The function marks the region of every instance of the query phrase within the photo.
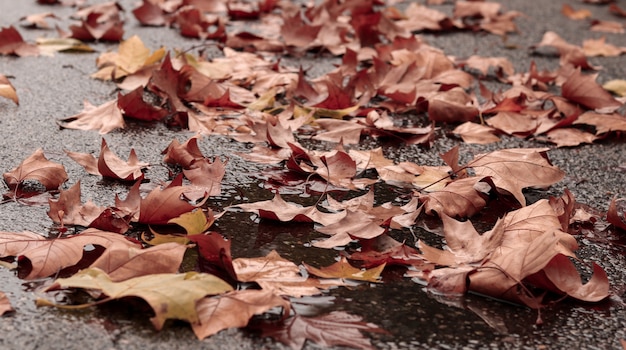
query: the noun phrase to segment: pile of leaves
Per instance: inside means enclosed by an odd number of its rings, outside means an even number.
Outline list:
[[[343,311],[316,317],[299,316],[290,305],[297,299],[356,282],[379,283],[387,266],[403,266],[406,277],[418,280],[434,292],[455,295],[473,292],[538,308],[565,297],[587,302],[601,301],[610,295],[607,275],[597,263],[589,266],[593,276],[583,284],[575,251],[579,248],[570,226],[607,221],[618,229],[626,229],[620,200],[613,201],[605,218],[577,203],[571,193],[527,204],[524,189],[553,186],[566,174],[550,163],[546,148],[504,149],[480,155],[461,165],[458,147],[443,154],[441,167],[386,159],[381,149],[345,149],[367,137],[428,146],[437,135],[437,124],[456,124],[452,132],[467,142],[486,143],[499,141],[499,133],[548,141],[560,147],[588,143],[626,129],[626,119],[618,110],[624,103],[620,80],[600,87],[586,58],[598,55],[622,55],[626,50],[601,41],[585,41],[581,47],[566,42],[551,31],[533,49],[556,48],[561,64],[556,71],[539,71],[533,62],[527,72],[517,73],[507,58],[474,56],[455,60],[425,42],[416,32],[483,31],[498,35],[515,32],[516,12],[503,12],[498,3],[457,1],[452,16],[413,2],[401,9],[374,1],[327,1],[307,6],[275,1],[145,1],[131,12],[142,25],[174,27],[183,35],[200,39],[221,55],[209,58],[209,50],[168,52],[164,47],[151,52],[136,35],[123,40],[124,10],[115,1],[79,9],[69,32],[59,29],[55,50],[90,50],[83,42],[95,40],[121,41],[117,50],[100,54],[92,78],[114,83],[119,89],[118,97],[96,107],[87,102],[82,112],[59,120],[61,127],[110,133],[134,120],[196,131],[198,135],[182,142],[174,139],[162,155],[172,174],[171,182],[149,187],[150,164],[139,160],[133,149],[126,162],[113,153],[103,137],[99,157],[67,150],[67,156],[84,167],[87,173],[130,184],[127,196],[108,208],[81,200],[80,180],[65,189],[68,178],[63,165],[48,160],[41,149],[2,175],[8,188],[3,198],[28,205],[44,202],[57,233],[53,238],[30,232],[0,232],[0,256],[26,280],[50,278],[44,293],[82,289],[94,299],[87,307],[126,297],[139,297],[151,305],[154,328],[162,329],[167,319],[187,320],[200,340],[227,328],[247,326],[255,314],[270,315],[255,324],[265,334],[299,349],[308,338],[323,346],[340,345],[368,348],[372,345],[359,331],[384,332],[379,328]],[[232,258],[230,241],[210,227],[229,211],[255,212],[262,220],[312,223],[325,238],[312,243],[317,249],[347,248],[331,266],[296,265],[275,252],[256,258]],[[250,152],[232,155],[272,167],[262,178],[276,191],[272,200],[236,204],[217,214],[206,202],[219,195],[229,161],[205,156],[198,145],[204,135],[222,134],[254,145]],[[395,240],[392,233],[434,218],[442,221],[442,245],[434,247],[419,239],[415,246]],[[313,78],[302,68],[282,63],[281,56],[307,56],[315,52],[342,59],[333,71]],[[55,42],[26,43],[14,27],[0,31],[0,54],[38,55]],[[403,189],[408,200],[401,206],[375,201],[374,185],[381,182]],[[306,206],[283,200],[281,192],[287,189],[303,192],[313,188],[322,196],[316,205]],[[477,232],[470,218],[497,205],[504,213],[488,231]],[[0,95],[18,103],[17,93],[6,76],[0,76]],[[309,138],[336,144],[333,150],[307,149],[304,139]],[[485,78],[511,84],[502,92],[489,91],[480,81]],[[196,251],[196,271],[180,271],[184,255]],[[31,25],[41,26],[53,14],[24,19]],[[11,310],[5,296],[0,293],[0,314]],[[336,200],[332,192],[349,192],[351,199]],[[76,308],[41,298],[38,304]]]

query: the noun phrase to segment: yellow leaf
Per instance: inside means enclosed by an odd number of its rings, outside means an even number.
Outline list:
[[[294,117],[300,117],[298,116],[309,115],[312,111],[314,118],[327,118],[340,119],[346,116],[355,111],[359,109],[359,105],[355,105],[347,108],[334,110],[334,109],[319,108],[298,106],[294,107]]]
[[[92,52],[95,50],[93,48],[79,40],[71,38],[38,38],[36,42],[42,55],[51,56],[56,52]]]
[[[150,240],[147,239],[145,233],[146,232],[142,233],[142,240],[147,243],[151,245],[158,245],[173,242],[183,244],[188,244],[189,240],[185,236],[169,234],[161,234],[155,231],[149,226],[150,231],[153,236],[154,237]]]
[[[622,97],[626,96],[626,80],[622,79],[614,79],[616,80],[611,80],[605,83],[602,87],[606,90],[615,94]]]
[[[209,214],[210,220],[203,210],[196,210],[195,211],[189,212],[182,214],[178,217],[169,220],[168,223],[172,224],[176,224],[182,227],[187,231],[187,235],[193,235],[200,234],[206,231],[212,224],[214,220],[213,216]]]
[[[108,275],[98,268],[89,268],[79,272],[71,277],[58,279],[49,287],[43,291],[48,291],[59,288],[77,288],[100,291],[107,296],[109,301],[128,297],[138,297],[144,299],[152,308],[155,314],[151,320],[156,329],[160,330],[167,319],[177,319],[195,323],[199,322],[195,304],[207,295],[221,294],[232,290],[231,286],[219,278],[209,274],[190,272],[183,274],[155,274],[137,277],[120,282],[112,282]],[[65,306],[56,305],[44,299],[40,299],[36,302],[41,306],[56,306],[60,308]],[[69,308],[87,307],[92,305],[91,303],[77,306],[70,306]]]
[[[272,88],[261,96],[255,101],[248,105],[247,108],[260,111],[265,110],[274,106],[275,101],[276,89]]]

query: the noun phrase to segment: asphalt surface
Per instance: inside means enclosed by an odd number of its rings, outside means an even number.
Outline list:
[[[331,308],[350,311],[390,331],[392,336],[375,335],[374,345],[379,348],[527,348],[531,349],[562,348],[606,349],[619,347],[619,339],[626,339],[626,308],[621,302],[626,281],[624,250],[601,241],[584,239],[580,253],[584,261],[596,261],[606,270],[616,295],[600,305],[561,304],[543,311],[544,326],[534,326],[537,312],[475,296],[454,300],[438,300],[422,291],[422,287],[408,280],[363,290],[336,289],[330,293],[336,300]],[[93,44],[99,52],[88,54],[58,54],[53,57],[0,57],[0,73],[11,76],[21,103],[17,107],[7,100],[0,100],[0,171],[8,171],[38,148],[43,148],[47,157],[64,165],[70,178],[69,185],[81,180],[84,197],[102,205],[113,204],[113,191],[125,193],[127,187],[84,174],[84,170],[64,155],[63,150],[99,153],[101,136],[96,132],[58,129],[57,119],[81,112],[85,98],[96,106],[116,96],[113,85],[88,78],[95,70],[95,58],[103,51],[114,49],[115,44]],[[133,315],[131,311],[113,306],[96,308],[77,312],[34,307],[36,283],[25,284],[3,267],[0,271],[0,290],[7,294],[17,313],[0,318],[0,349],[237,349],[282,348],[280,344],[236,330],[225,331],[199,342],[185,323],[170,322],[162,332],[154,331],[146,318]],[[559,13],[563,1],[502,1],[504,8],[525,13],[516,22],[521,32],[506,39],[483,33],[427,34],[427,41],[450,55],[465,57],[472,55],[509,57],[517,71],[526,71],[532,58],[540,68],[552,69],[558,65],[558,58],[532,55],[528,47],[539,42],[545,31],[551,30],[578,46],[584,38],[607,36],[607,42],[626,47],[626,35],[589,32],[587,22],[567,20]],[[565,187],[573,192],[578,201],[605,210],[611,198],[625,195],[624,174],[618,167],[626,163],[626,146],[623,139],[614,138],[591,145],[549,151],[551,161],[567,173],[567,177],[548,191],[534,192],[534,196],[560,195]],[[241,225],[250,215],[233,215],[220,220],[221,229],[237,229],[242,234],[233,238],[234,256],[260,256],[275,248],[292,260],[318,255],[317,251],[303,248],[301,242],[312,230],[305,228],[300,238],[288,234],[292,227]],[[129,128],[105,135],[109,146],[123,157],[134,147],[141,160],[157,164],[161,161],[159,154],[174,137],[184,141],[191,134],[170,130],[162,125],[130,124]],[[231,157],[224,187],[224,199],[228,200],[243,190],[251,200],[268,198],[269,194],[258,187],[252,175],[259,170],[233,156],[233,152],[244,150],[246,146],[222,137],[203,138],[201,146],[206,155]],[[46,214],[47,207],[32,207],[10,202],[0,205],[0,231],[49,232],[51,223]],[[126,38],[137,33],[149,48],[190,48],[198,41],[183,38],[173,29],[140,27],[130,14],[125,22]],[[0,26],[17,25],[18,17],[52,10],[64,19],[75,10],[69,8],[40,6],[31,1],[0,0]],[[441,137],[429,151],[413,146],[400,146],[386,150],[386,156],[399,160],[409,160],[424,164],[439,164],[438,154],[457,144],[458,140]],[[598,77],[599,82],[626,77],[626,62],[623,56],[615,58],[591,58],[590,62],[604,66]],[[483,146],[461,144],[461,153],[467,155],[502,148],[547,146],[540,143],[506,137],[501,143]],[[573,6],[589,8],[597,19],[620,20],[608,14],[607,6],[594,6],[571,1]],[[27,40],[53,35],[51,31],[18,29]],[[149,173],[153,181],[166,180],[166,170],[155,167]],[[279,236],[271,243],[257,242],[261,231]],[[126,10],[132,9],[135,1],[121,1]],[[473,311],[484,315],[495,324],[489,325]],[[60,21],[59,26],[67,28],[67,22]]]

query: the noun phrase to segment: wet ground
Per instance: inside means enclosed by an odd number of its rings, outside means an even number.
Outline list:
[[[424,292],[420,285],[389,272],[385,279],[395,281],[381,285],[334,289],[321,301],[316,310],[346,310],[388,330],[390,335],[373,335],[374,346],[381,348],[527,348],[531,349],[570,348],[606,349],[619,347],[619,339],[626,339],[626,308],[621,302],[626,282],[625,249],[597,237],[580,237],[582,261],[596,261],[606,270],[616,295],[598,306],[563,302],[542,312],[543,326],[536,326],[536,311],[471,295],[461,299],[445,300]],[[101,205],[113,204],[113,191],[125,193],[127,187],[86,175],[83,169],[64,155],[63,150],[98,153],[101,136],[94,132],[59,129],[55,120],[80,112],[85,99],[96,105],[115,98],[113,85],[87,78],[95,69],[95,60],[99,53],[87,54],[58,54],[54,57],[0,57],[0,73],[10,76],[20,98],[20,107],[0,99],[0,169],[6,172],[41,146],[51,160],[63,163],[72,183],[81,180],[83,196]],[[17,311],[13,315],[0,318],[0,349],[179,349],[183,348],[212,349],[281,348],[276,343],[236,330],[225,331],[199,342],[186,324],[170,322],[162,332],[155,332],[146,318],[133,315],[132,311],[112,305],[77,312],[34,307],[33,284],[24,285],[11,271],[0,269],[0,290],[6,293]],[[572,43],[579,44],[583,38],[606,36],[608,41],[619,46],[626,46],[625,34],[591,33],[584,22],[571,21],[560,15],[561,1],[536,1],[504,1],[504,7],[521,11],[526,15],[516,20],[522,34],[509,36],[506,41],[496,36],[480,33],[456,33],[425,36],[428,42],[449,54],[461,57],[473,55],[510,57],[519,72],[527,69],[531,58],[542,68],[556,68],[559,59],[531,56],[528,47],[540,41],[544,31],[553,30]],[[580,202],[606,211],[610,198],[626,194],[624,175],[618,167],[626,163],[626,144],[621,138],[569,149],[553,149],[549,154],[552,162],[568,174],[563,181],[549,190],[528,192],[530,200],[559,194],[567,187]],[[285,258],[320,266],[332,262],[337,253],[307,247],[309,242],[320,236],[308,225],[284,225],[262,222],[249,213],[230,213],[219,220],[217,229],[233,239],[233,257],[261,256],[276,248]],[[245,150],[246,146],[224,137],[210,136],[200,143],[205,155],[230,157],[230,161],[221,199],[211,204],[218,208],[243,199],[253,201],[270,198],[271,193],[259,185],[255,175],[264,168],[241,160],[232,153]],[[122,156],[134,147],[141,160],[157,164],[161,161],[159,154],[174,137],[184,141],[191,134],[170,130],[162,125],[135,124],[105,136],[109,146]],[[48,232],[52,226],[44,207],[31,207],[10,202],[0,205],[0,230]],[[423,164],[440,165],[438,155],[459,142],[442,133],[431,149],[399,145],[385,148],[385,156],[398,160],[408,160]],[[137,33],[149,47],[188,48],[198,43],[165,28],[141,28],[130,15],[126,25],[126,37]],[[15,25],[21,16],[51,10],[33,2],[0,0],[0,26]],[[615,78],[626,78],[626,65],[623,57],[591,59],[592,63],[602,65],[598,80],[602,82]],[[498,148],[546,146],[539,143],[506,137],[501,143],[485,146],[461,144],[461,154],[467,156]],[[150,171],[152,181],[166,180],[168,171],[154,166]],[[587,6],[597,18],[616,19],[609,15],[606,7]],[[43,30],[19,30],[29,40],[52,34]],[[395,195],[379,188],[380,199],[393,200]],[[114,45],[96,44],[98,51],[113,49]],[[64,18],[73,9],[55,7]],[[408,231],[401,233],[411,244],[415,237]],[[428,233],[415,228],[414,234],[427,239]],[[368,140],[363,149],[377,147],[377,142]],[[133,1],[122,1],[126,10],[134,8]],[[317,59],[316,64],[332,68],[328,62]]]

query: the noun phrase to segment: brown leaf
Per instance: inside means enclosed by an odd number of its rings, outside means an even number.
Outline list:
[[[179,216],[184,213],[190,212],[203,203],[192,204],[184,198],[185,193],[193,189],[188,186],[182,186],[182,174],[174,179],[169,185],[162,189],[158,187],[153,189],[146,197],[141,200],[138,222],[147,224],[158,225],[163,225],[168,223],[168,221]]]
[[[60,127],[83,130],[98,130],[100,134],[105,134],[118,128],[124,128],[125,126],[124,120],[121,111],[117,104],[117,100],[112,100],[96,107],[86,101],[84,103],[84,108],[82,112],[73,116],[67,117],[60,119]]]
[[[5,28],[1,28],[0,33],[0,54],[5,55],[13,54],[19,56],[35,56],[39,55],[39,50],[36,45],[25,43],[22,37],[16,29],[12,26]]]
[[[303,264],[308,272],[322,278],[334,278],[355,280],[373,282],[379,282],[380,275],[386,264],[384,263],[376,267],[368,269],[362,269],[356,268],[349,264],[345,257],[341,257],[340,261],[328,266],[319,269],[304,263]]]
[[[204,158],[193,161],[191,165],[191,169],[184,169],[183,172],[186,178],[190,180],[193,186],[197,187],[205,192],[209,196],[217,196],[221,194],[221,182],[225,174],[225,167],[228,162],[222,162],[221,159],[218,157],[212,162]]]
[[[71,25],[69,29],[72,31],[71,37],[81,40],[90,41],[94,40],[117,41],[122,39],[124,32],[123,21],[120,12],[122,8],[117,2],[112,1],[85,7],[75,13],[74,18],[80,19],[80,25]]]
[[[84,246],[90,244],[107,248],[115,244],[123,244],[129,247],[137,246],[120,234],[89,228],[78,234],[72,236],[48,240],[33,233],[11,233],[3,232],[0,238],[3,248],[0,252],[0,256],[22,256],[28,260],[32,266],[24,278],[28,280],[47,277],[56,273],[65,268],[74,266],[83,258]],[[20,265],[24,264],[23,260]]]
[[[534,186],[549,186],[561,180],[564,176],[564,172],[551,164],[546,153],[547,149],[523,149],[505,149],[475,156],[474,160],[470,161],[467,166],[474,169],[476,176],[490,176],[496,187],[512,194],[521,205],[525,205],[526,201],[522,191],[523,188]]]
[[[352,315],[342,311],[335,311],[323,316],[313,317],[307,317],[296,315],[288,319],[279,325],[271,324],[262,326],[264,338],[268,336],[277,340],[294,349],[302,349],[307,339],[313,341],[319,346],[324,347],[343,346],[362,349],[375,349],[368,338],[364,337],[361,331],[383,333],[387,332],[373,324],[361,322],[361,317]]]
[[[124,116],[135,119],[147,121],[155,121],[162,120],[168,114],[167,110],[146,102],[143,98],[144,92],[143,86],[140,86],[125,95],[118,93],[117,105]]]
[[[486,144],[500,141],[500,138],[495,134],[496,130],[494,128],[486,126],[481,124],[473,123],[468,121],[456,127],[452,132],[455,134],[460,135],[464,142],[469,143],[482,144]]]
[[[233,328],[245,327],[253,316],[261,314],[275,307],[281,307],[284,317],[288,316],[292,307],[289,302],[281,297],[269,291],[261,290],[238,290],[214,297],[201,299],[197,305],[197,309],[199,322],[192,324],[193,331],[200,340],[215,334],[224,329]]]
[[[85,168],[88,173],[92,174],[124,181],[134,181],[143,179],[144,175],[142,171],[149,163],[139,162],[134,149],[131,149],[127,163],[118,157],[109,149],[105,139],[103,138],[101,144],[101,151],[97,161],[92,155],[75,152],[66,151],[67,155]]]
[[[584,75],[577,69],[573,74],[569,76],[562,86],[562,96],[572,101],[580,104],[590,109],[593,109],[607,111],[612,111],[620,107],[622,104],[616,100],[596,82],[597,75]]]
[[[15,311],[12,307],[8,298],[5,293],[4,293],[0,291],[0,316],[4,315],[6,313],[10,313]]]
[[[198,266],[200,271],[215,275],[234,285],[237,280],[237,275],[234,270],[231,253],[231,240],[226,239],[220,234],[216,232],[209,232],[205,234],[199,234],[187,235],[189,241],[196,243],[200,254]]]
[[[623,208],[623,205],[620,205],[621,213],[618,211],[618,203],[623,202],[623,198],[618,199],[613,197],[609,206],[607,213],[607,221],[613,225],[623,230],[626,230],[626,222],[625,218],[626,212]]]
[[[463,122],[471,121],[477,117],[479,113],[477,108],[473,104],[472,98],[462,90],[456,88],[454,89],[439,93],[433,96],[428,99],[428,116],[430,120],[434,121],[450,123]]]
[[[571,5],[567,4],[563,4],[562,6],[561,13],[565,16],[571,19],[576,20],[580,20],[591,17],[592,15],[591,11],[587,9],[581,9],[575,10]]]
[[[441,189],[418,197],[424,204],[424,212],[430,214],[433,212],[454,217],[468,217],[472,216],[484,208],[487,202],[488,197],[494,186],[492,179],[486,176],[477,176],[456,180],[449,183]]]
[[[132,278],[146,275],[166,273],[177,273],[187,248],[185,245],[174,243],[165,243],[152,247],[143,249],[139,246],[115,242],[107,248],[101,256],[88,267],[96,267],[107,273],[113,282],[123,281]]]
[[[304,277],[300,273],[299,267],[292,262],[281,257],[277,252],[273,250],[267,256],[258,258],[238,258],[233,260],[233,266],[237,275],[237,279],[242,282],[256,282],[265,290],[270,291],[278,295],[286,295],[296,297],[319,294],[321,286],[318,280]]]
[[[166,149],[160,153],[164,154],[163,163],[179,165],[186,169],[190,169],[192,164],[196,160],[203,159],[205,158],[198,146],[198,140],[199,136],[193,136],[186,141],[185,143],[181,144],[176,139],[172,140]]]
[[[369,268],[383,264],[392,265],[417,266],[423,267],[424,260],[416,249],[405,244],[399,242],[387,235],[384,234],[370,240],[360,240],[361,250],[350,254],[349,259],[363,262],[363,267]]]
[[[69,189],[60,192],[58,199],[48,199],[50,209],[47,213],[53,222],[74,225],[78,225],[88,227],[105,209],[96,205],[93,202],[89,201],[83,205],[81,202],[81,195],[80,180]]]
[[[589,111],[579,116],[573,124],[585,124],[594,126],[596,130],[596,134],[598,135],[613,131],[626,131],[626,117],[623,116],[617,113],[607,114],[602,114]]]
[[[9,80],[5,75],[0,74],[0,97],[2,97],[7,98],[11,100],[17,105],[19,105],[19,100],[15,89]]]
[[[345,215],[343,212],[334,214],[330,213],[324,213],[318,210],[315,206],[303,207],[291,202],[285,202],[277,192],[272,200],[263,201],[246,204],[240,204],[232,206],[238,207],[246,211],[258,211],[259,216],[264,219],[277,220],[286,222],[290,221],[297,222],[316,222],[326,226],[338,221],[342,219]]]
[[[581,144],[586,143],[590,144],[594,142],[597,138],[595,135],[578,129],[572,128],[560,128],[551,130],[546,134],[548,141],[555,143],[559,147],[570,147],[577,146]]]
[[[58,189],[61,184],[68,180],[67,173],[62,165],[50,161],[45,157],[42,149],[38,149],[15,168],[3,174],[4,180],[10,189],[14,190],[23,182],[27,180],[35,180],[39,182],[48,190],[53,190]]]

